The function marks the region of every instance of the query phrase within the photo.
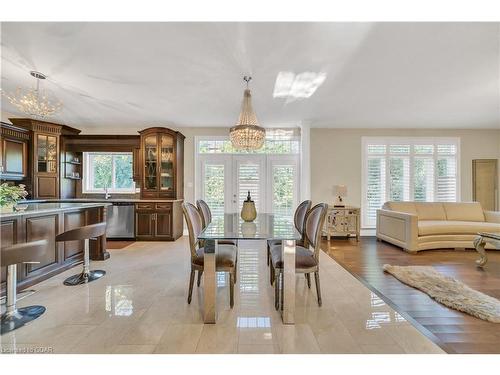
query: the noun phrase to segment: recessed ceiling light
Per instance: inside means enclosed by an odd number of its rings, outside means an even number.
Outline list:
[[[309,98],[326,79],[326,73],[321,72],[317,73],[313,72],[303,72],[296,75],[294,72],[283,71],[278,73],[275,84],[273,95],[276,98],[298,99]]]

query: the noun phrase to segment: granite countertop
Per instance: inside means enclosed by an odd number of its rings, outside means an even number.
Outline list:
[[[105,207],[110,205],[110,203],[100,202],[65,202],[67,203],[60,202],[26,201],[17,203],[16,211],[4,213],[1,216],[2,220],[42,213],[45,214],[69,211],[77,209],[82,209],[100,207]]]

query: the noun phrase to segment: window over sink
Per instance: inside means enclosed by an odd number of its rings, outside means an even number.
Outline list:
[[[133,180],[133,154],[130,152],[83,152],[84,167],[83,180],[83,193],[104,193],[106,190],[110,193],[135,193],[135,183]]]

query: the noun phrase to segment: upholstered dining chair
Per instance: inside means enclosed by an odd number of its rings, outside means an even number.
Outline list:
[[[197,208],[192,203],[184,202],[182,205],[184,216],[187,224],[189,235],[189,243],[191,258],[191,268],[188,298],[188,304],[191,303],[195,272],[198,271],[198,284],[204,269],[204,248],[199,246],[199,236],[203,229],[202,218]],[[236,246],[228,244],[219,244],[216,260],[216,272],[228,272],[230,277],[230,307],[232,308],[234,304],[234,285],[236,278]]]
[[[305,218],[304,233],[304,245],[296,245],[296,273],[305,273],[308,286],[310,289],[310,273],[314,273],[318,304],[320,307],[322,304],[319,274],[319,255],[322,229],[329,205],[322,203],[316,205],[308,211]],[[283,277],[283,265],[281,244],[272,246],[270,251],[271,257],[271,267],[276,275],[274,279],[275,289],[275,306],[277,310],[280,305],[280,289],[282,289]]]
[[[202,220],[202,226],[204,230],[212,220],[212,214],[210,209],[207,203],[203,200],[200,199],[196,201],[196,205],[201,216]],[[233,245],[237,247],[237,240],[220,240],[218,245]],[[198,278],[197,283],[198,287],[200,285],[201,275],[203,273],[198,273]],[[238,253],[236,250],[236,264],[238,259]],[[236,283],[236,278],[235,281]]]
[[[302,236],[301,240],[296,242],[296,245],[300,246],[304,246],[304,231],[305,217],[307,213],[310,209],[312,204],[312,200],[305,200],[298,205],[295,211],[294,216],[294,226],[299,232]],[[281,245],[282,241],[280,240],[267,240],[267,265],[271,264],[270,263],[270,251],[273,246],[277,245]],[[272,266],[270,269],[270,281],[272,286],[274,279],[274,274]]]

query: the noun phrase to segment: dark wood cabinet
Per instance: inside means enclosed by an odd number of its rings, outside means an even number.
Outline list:
[[[13,118],[9,120],[17,127],[29,132],[29,140],[30,138],[29,150],[26,154],[27,164],[27,170],[28,180],[32,182],[32,186],[29,186],[32,199],[35,198],[51,199],[60,197],[60,165],[61,161],[60,150],[61,135],[75,135],[81,132],[79,130],[63,125],[26,118]],[[65,171],[63,168],[63,176]]]
[[[15,127],[5,123],[1,123],[1,130],[0,134],[1,138],[0,143],[0,179],[7,180],[18,181],[26,179],[28,175],[28,151],[30,135],[25,129]]]
[[[180,133],[167,128],[156,127],[145,129],[139,132],[141,138],[140,145],[140,151],[141,197],[148,199],[183,199],[183,175],[184,143],[184,136]]]
[[[181,201],[170,202],[142,203],[136,205],[136,238],[139,240],[175,240],[182,235],[182,222]],[[177,220],[180,216],[181,221]]]

